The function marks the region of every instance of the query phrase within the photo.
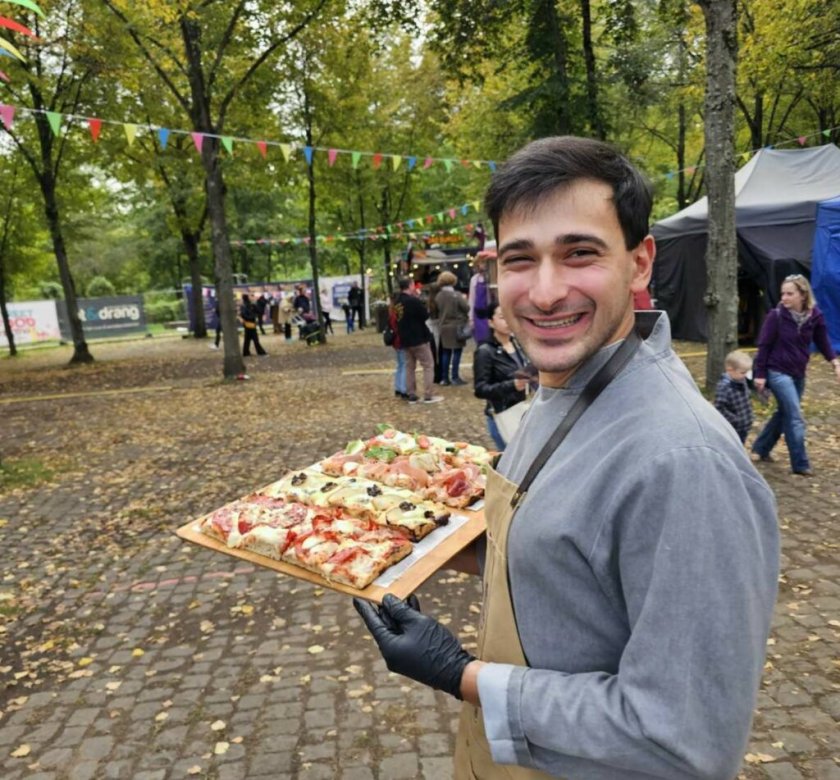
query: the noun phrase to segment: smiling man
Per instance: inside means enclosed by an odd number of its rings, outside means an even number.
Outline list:
[[[539,371],[541,387],[521,427],[486,482],[487,542],[476,549],[485,587],[476,659],[448,630],[410,604],[388,596],[378,610],[363,601],[356,604],[391,669],[464,699],[455,762],[458,780],[553,777],[614,780],[700,778],[723,780],[737,775],[746,744],[763,662],[778,577],[778,532],[773,494],[752,466],[734,431],[702,396],[670,345],[669,324],[662,312],[633,313],[633,295],[647,287],[656,247],[647,229],[652,196],[636,169],[609,145],[585,139],[562,137],[535,141],[513,156],[493,177],[485,202],[499,242],[498,295],[505,317]]]

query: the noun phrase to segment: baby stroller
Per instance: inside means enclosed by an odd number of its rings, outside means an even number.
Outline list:
[[[320,337],[321,329],[318,321],[314,314],[309,312],[302,314],[296,314],[291,323],[298,327],[299,339],[305,341],[308,347],[320,341]]]

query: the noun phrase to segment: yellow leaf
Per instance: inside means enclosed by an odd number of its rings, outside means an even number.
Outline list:
[[[751,753],[745,754],[745,761],[752,764],[759,763],[767,763],[775,761],[775,757],[767,754],[759,753],[755,754]]]
[[[20,758],[28,756],[32,750],[28,744],[22,744],[16,749],[11,753],[11,757]]]
[[[229,742],[223,741],[215,743],[214,752],[215,755],[221,755],[225,754],[228,750],[230,746]]]
[[[241,612],[247,616],[251,616],[254,612],[254,606],[245,604],[241,608]]]
[[[132,652],[132,656],[135,657],[140,657],[144,655],[145,653],[144,649],[139,648],[135,648]]]
[[[245,739],[241,736],[237,736],[232,739],[231,742],[235,744],[241,744],[244,740]]]
[[[155,717],[155,721],[160,722],[162,722],[168,719],[169,715],[167,712],[159,712]]]
[[[119,689],[122,684],[122,681],[113,681],[106,683],[106,688],[108,691],[113,692]]]
[[[214,731],[219,731],[223,730],[226,726],[225,721],[217,720],[211,724],[210,728]]]
[[[79,667],[85,667],[93,663],[94,659],[91,657],[82,657],[78,662]]]
[[[307,652],[314,655],[324,652],[325,648],[319,645],[313,645],[308,648]]]
[[[189,768],[188,768],[187,772],[189,775],[193,775],[200,774],[202,770],[200,766],[199,765],[195,765]]]

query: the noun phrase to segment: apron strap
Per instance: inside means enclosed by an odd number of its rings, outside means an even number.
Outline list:
[[[641,345],[642,340],[635,327],[606,363],[588,382],[568,413],[563,419],[531,465],[528,471],[511,499],[511,506],[515,508],[527,492],[531,484],[554,452],[566,437],[576,422],[614,378],[619,374]]]

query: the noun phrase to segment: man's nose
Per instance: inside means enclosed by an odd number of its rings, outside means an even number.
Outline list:
[[[538,308],[544,311],[549,311],[559,302],[566,298],[570,287],[568,270],[561,265],[553,262],[549,259],[539,263],[529,294],[531,302]]]

